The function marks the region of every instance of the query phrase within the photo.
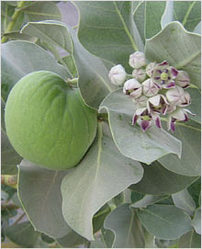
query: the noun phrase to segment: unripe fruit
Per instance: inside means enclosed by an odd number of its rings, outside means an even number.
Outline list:
[[[97,123],[96,112],[85,105],[81,97],[78,89],[72,88],[62,79],[57,74],[46,71],[39,71],[28,74],[24,77],[14,86],[9,95],[5,109],[5,120],[7,133],[10,141],[14,148],[21,156],[30,161],[37,164],[50,169],[59,170],[70,168],[78,164],[92,143],[96,133]]]

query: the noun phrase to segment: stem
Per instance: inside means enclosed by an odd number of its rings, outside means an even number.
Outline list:
[[[24,211],[21,216],[20,214],[20,217],[17,219],[16,220],[13,224],[14,225],[18,224],[19,221],[22,220],[22,219],[25,215]]]
[[[1,175],[1,183],[5,185],[9,186],[13,188],[17,188],[17,176],[15,175]]]
[[[17,6],[14,13],[11,18],[11,20],[7,27],[5,31],[5,33],[10,33],[8,32],[12,31],[13,28],[21,12],[23,5],[24,7],[25,2],[23,1],[19,1],[17,4]],[[6,42],[8,38],[4,36],[3,36],[1,40],[1,44],[2,43]]]
[[[9,209],[7,210],[19,209],[20,207],[12,203],[3,203],[2,201],[1,206],[1,210],[4,210]]]

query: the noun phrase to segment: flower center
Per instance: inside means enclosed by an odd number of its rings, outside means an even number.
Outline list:
[[[168,74],[164,72],[160,74],[162,75],[160,76],[161,78],[161,80],[168,80]]]

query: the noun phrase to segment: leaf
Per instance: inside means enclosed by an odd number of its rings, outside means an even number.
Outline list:
[[[23,247],[24,248],[45,247],[46,244],[41,241],[40,233],[34,230],[30,222],[24,222],[19,224],[18,224],[7,227],[5,233],[6,231],[6,236],[14,243]]]
[[[21,162],[22,158],[15,150],[12,145],[11,145],[7,136],[4,130],[1,130],[1,173],[4,174],[17,174],[17,165]]]
[[[106,204],[94,215],[93,220],[93,233],[95,233],[102,228],[104,221],[106,217],[111,211],[111,209],[108,204]]]
[[[34,71],[45,70],[54,72],[58,74],[65,79],[69,76],[67,72],[64,67],[58,64],[55,60],[48,52],[36,45],[30,42],[26,41],[10,41],[2,45],[2,91],[3,98],[6,99],[10,90],[15,84],[18,80],[27,74]]]
[[[155,204],[157,202],[163,199],[166,199],[167,197],[168,196],[163,196],[162,194],[162,196],[146,195],[142,198],[142,199],[130,205],[130,207],[136,208],[140,208],[147,207],[149,205]]]
[[[178,69],[184,70],[190,75],[191,83],[195,85],[200,89],[200,83],[201,75],[200,77],[201,59],[200,60],[201,52],[201,44],[200,35],[192,33],[186,31],[180,23],[176,22],[172,22],[165,27],[162,31],[152,38],[146,41],[145,50],[145,54],[148,60],[152,61],[161,62],[166,59],[170,64]]]
[[[23,206],[30,221],[36,230],[44,233],[50,236],[55,238],[59,238],[65,236],[70,228],[65,221],[62,214],[62,198],[60,190],[60,186],[62,179],[67,173],[64,171],[55,171],[44,169],[28,161],[23,160],[19,167],[19,175],[18,194]]]
[[[191,216],[192,216],[195,209],[196,208],[195,203],[188,191],[185,189],[172,195],[173,203],[174,201],[175,206],[183,210],[189,214]]]
[[[42,41],[46,42],[51,45],[62,48],[63,49],[67,52],[71,54],[72,52],[73,46],[71,38],[71,36],[68,31],[66,26],[61,22],[49,20],[48,21],[34,22],[30,22],[25,25],[22,29],[21,31],[24,35],[25,34],[39,38]]]
[[[66,234],[67,232],[67,235],[63,237],[56,240],[59,244],[61,247],[66,248],[71,248],[75,247],[76,248],[88,242],[85,238],[82,237],[71,229],[69,229],[71,228],[67,229]]]
[[[198,178],[197,181],[196,181],[188,187],[188,190],[195,202],[197,208],[198,207],[201,205],[200,194],[201,196],[201,178]]]
[[[134,211],[130,210],[128,204],[122,204],[124,205],[120,206],[113,211],[110,215],[108,215],[104,223],[104,227],[114,233],[114,240],[112,246],[112,248],[134,248],[139,247],[143,248],[144,246],[144,233],[139,223],[139,221],[136,216]]]
[[[194,217],[191,223],[194,228],[194,230],[195,230],[197,234],[201,234],[201,208],[197,208],[195,211]]]
[[[144,169],[144,175],[142,179],[139,183],[130,186],[131,189],[142,193],[156,195],[167,194],[171,194],[179,191],[190,185],[191,183],[197,179],[199,178],[195,177],[191,177],[179,175],[165,169],[160,163],[156,162],[155,162],[150,165],[151,166],[145,165],[143,165]]]
[[[98,56],[107,60],[111,61],[116,64],[120,64],[124,65],[129,70],[128,60],[130,55],[136,50],[143,51],[144,45],[136,26],[133,20],[133,16],[132,11],[131,2],[112,1],[100,2],[89,2],[91,1],[84,2],[80,1],[75,3],[79,8],[80,13],[80,17],[79,34],[78,32],[79,39],[86,49]]]
[[[165,10],[162,20],[162,27],[165,27],[168,23],[173,21],[177,21],[181,22],[184,27],[189,31],[193,31],[196,25],[200,22],[201,18],[201,14],[200,9],[201,9],[201,5],[199,1],[167,1],[166,9]]]
[[[93,240],[93,233],[92,220],[93,216],[103,205],[121,192],[133,183],[140,181],[143,175],[143,171],[141,165],[137,162],[131,160],[124,157],[119,153],[114,144],[106,124],[99,123],[99,126],[97,138],[86,156],[76,168],[75,168],[63,179],[61,187],[63,199],[62,209],[65,219],[72,229],[89,240]]]
[[[201,23],[200,21],[193,31],[194,33],[201,34]]]
[[[145,1],[132,1],[133,13],[134,21],[135,23],[141,38],[144,44],[145,44]]]
[[[150,233],[154,235],[158,238],[163,239],[173,240],[178,238],[187,232],[191,230],[190,220],[189,216],[185,214],[182,210],[179,209],[174,206],[168,205],[151,205],[153,206],[148,206],[147,208],[139,210],[137,212],[138,217],[144,226]]]
[[[201,248],[201,236],[194,232],[194,231],[195,230],[191,231],[183,235],[180,239],[178,244],[178,248]]]
[[[11,31],[13,32],[5,33],[4,36],[5,37],[11,40],[26,40],[31,42],[35,42],[36,40],[37,39],[25,34],[20,34],[22,33],[15,31]]]
[[[59,20],[61,19],[61,15],[59,10],[57,7],[56,3],[52,2],[35,2],[30,5],[26,6],[23,10],[23,11],[27,16],[29,21],[33,21],[48,20]]]
[[[181,153],[181,142],[177,139],[162,129],[159,129],[155,127],[151,127],[147,132],[143,132],[139,126],[137,125],[132,126],[131,123],[132,118],[135,112],[135,105],[129,97],[123,94],[121,90],[117,90],[107,96],[101,104],[99,111],[107,111],[109,120],[110,127],[112,134],[114,140],[118,148],[123,155],[130,158],[144,163],[149,164],[163,156],[170,153],[174,153],[180,157]]]
[[[189,88],[185,91],[189,92],[189,93],[191,97],[191,104],[188,108],[191,112],[195,114],[194,116],[190,115],[189,116],[190,119],[193,120],[198,123],[201,123],[201,105],[199,104],[201,101],[201,94],[199,90],[195,88]]]
[[[178,157],[174,155],[167,155],[164,157],[159,159],[159,161],[162,165],[163,166],[174,173],[189,176],[195,176],[200,175],[201,167],[201,140],[200,136],[201,130],[200,124],[199,124],[191,120],[186,123],[179,123],[174,134],[176,138],[180,140],[182,143],[182,154],[181,159],[178,159]]]
[[[160,23],[162,14],[163,14],[166,3],[167,2],[161,1],[147,1],[149,2],[145,2],[145,19],[146,17],[145,24],[145,37],[146,39],[150,38],[156,34],[161,30],[161,25]]]

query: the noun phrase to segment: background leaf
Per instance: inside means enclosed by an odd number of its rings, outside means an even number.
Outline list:
[[[155,162],[150,165],[151,166],[145,165],[143,165],[144,169],[144,175],[142,179],[139,183],[138,183],[131,186],[129,187],[134,190],[142,193],[156,195],[167,194],[171,194],[179,191],[190,185],[194,180],[197,180],[197,177],[189,177],[176,174],[164,168],[160,163],[156,162]]]
[[[180,239],[178,245],[179,248],[201,248],[201,236],[194,232],[194,231],[195,230],[191,231],[183,235]]]
[[[152,205],[144,209],[138,210],[137,214],[141,222],[149,232],[156,236],[157,238],[164,239],[172,240],[178,238],[187,232],[191,230],[190,221],[190,219],[188,215],[187,215],[182,211],[174,206],[164,205]]]
[[[60,186],[62,179],[67,173],[63,171],[56,171],[44,169],[28,161],[23,160],[19,167],[19,175],[18,194],[21,201],[26,212],[28,217],[36,230],[44,233],[50,236],[55,238],[59,238],[65,236],[70,229],[63,217],[62,212],[62,198],[60,190]]]
[[[138,31],[133,19],[131,4],[132,3],[128,1],[124,2],[120,1],[92,2],[89,1],[85,2],[76,2],[76,4],[79,8],[80,13],[79,38],[84,47],[88,50],[94,54],[107,60],[111,61],[115,64],[123,64],[129,70],[128,59],[129,61],[129,55],[135,51],[135,50],[139,50],[143,51],[143,42]]]
[[[114,233],[114,240],[112,246],[112,248],[139,248],[137,247],[143,248],[144,246],[144,233],[139,223],[139,221],[133,210],[130,210],[128,204],[123,204],[125,205],[120,206],[113,211],[106,219],[104,225],[105,229],[108,229]]]
[[[181,124],[177,125],[174,135],[177,138],[182,142],[182,154],[181,159],[174,155],[166,155],[166,156],[159,159],[159,161],[164,167],[173,172],[178,174],[190,176],[195,176],[200,175],[201,171],[201,136],[200,138],[201,129],[200,124],[190,120],[185,124]]]
[[[51,55],[43,49],[36,45],[30,42],[26,41],[11,41],[2,45],[1,55],[2,57],[2,93],[4,100],[7,98],[9,92],[16,82],[21,78],[27,74],[34,71],[45,70],[54,72],[58,74],[65,79],[69,76],[65,68],[61,65],[59,65]]]
[[[149,164],[163,156],[167,154],[172,153],[177,154],[179,157],[181,153],[181,142],[177,139],[162,129],[159,129],[155,127],[151,127],[147,132],[143,132],[140,127],[141,126],[136,125],[132,126],[131,123],[132,118],[135,112],[135,105],[129,97],[123,94],[121,90],[117,90],[106,97],[100,106],[100,111],[104,110],[108,112],[109,123],[113,138],[118,148],[123,155],[130,158],[144,163]]]
[[[201,208],[197,208],[195,211],[194,217],[192,221],[192,223],[191,223],[194,228],[194,230],[195,230],[197,234],[201,234]]]
[[[163,199],[165,199],[169,196],[159,195],[160,196],[156,195],[158,196],[150,195],[145,195],[143,198],[138,201],[137,201],[131,205],[130,206],[130,207],[137,208],[143,208],[148,206],[149,205],[155,204],[157,202]]]
[[[191,83],[195,85],[200,89],[200,81],[201,77],[200,75],[201,61],[200,56],[201,58],[201,40],[199,35],[197,34],[187,32],[180,23],[176,22],[168,24],[162,31],[152,38],[146,41],[145,50],[145,54],[147,58],[151,61],[161,62],[166,59],[170,64],[178,69],[184,70],[190,75]]]
[[[143,172],[142,168],[139,163],[123,157],[118,151],[113,143],[107,125],[100,123],[97,138],[86,156],[76,168],[75,168],[63,179],[61,188],[62,192],[63,200],[62,208],[64,217],[73,230],[89,240],[93,240],[93,234],[92,219],[94,214],[108,201],[121,192],[133,183],[138,182],[142,178]]]
[[[166,6],[166,8],[164,14],[162,18],[162,27],[165,27],[168,23],[173,21],[177,21],[181,22],[184,27],[189,31],[193,31],[197,24],[200,22],[201,18],[201,5],[200,1],[167,1]]]
[[[182,209],[187,212],[190,216],[192,216],[195,209],[196,208],[195,203],[188,191],[185,189],[181,191],[172,195],[173,203],[174,201],[175,206]]]

